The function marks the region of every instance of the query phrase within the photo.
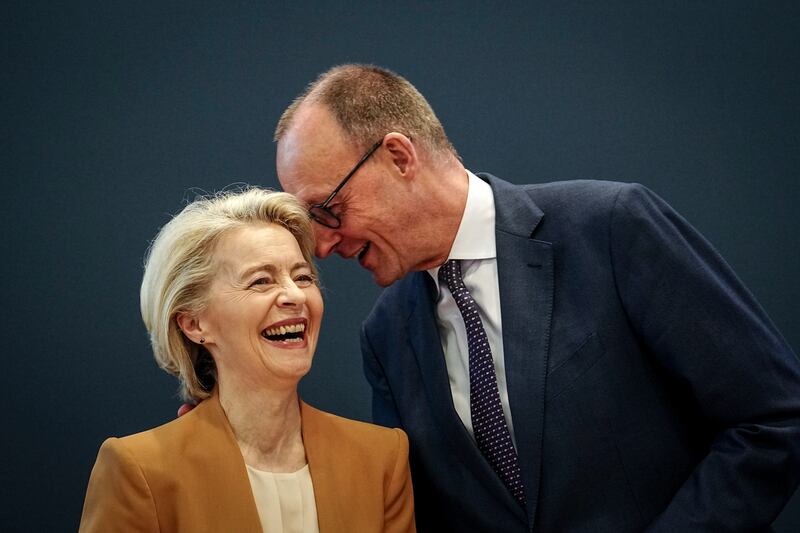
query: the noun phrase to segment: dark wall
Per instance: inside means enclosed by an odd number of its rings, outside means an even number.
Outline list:
[[[339,62],[373,62],[403,73],[429,98],[470,170],[490,172],[518,183],[580,178],[640,181],[658,192],[700,229],[732,264],[795,348],[800,346],[798,228],[800,137],[800,9],[795,2],[581,2],[568,3],[420,2],[296,2],[283,6],[251,2],[122,3],[105,1],[50,5],[26,2],[2,6],[2,210],[2,328],[4,345],[0,388],[11,419],[2,438],[2,530],[7,531],[68,531],[77,528],[86,482],[98,448],[105,436],[133,433],[173,419],[177,406],[176,383],[154,365],[137,307],[142,257],[150,238],[196,189],[212,191],[237,181],[276,187],[272,129],[285,105],[318,73]],[[356,329],[379,291],[356,265],[330,258],[321,264],[328,308],[314,369],[301,386],[304,397],[319,407],[362,420],[369,417],[369,390],[362,374]],[[796,496],[775,525],[781,531],[800,531],[800,497]]]

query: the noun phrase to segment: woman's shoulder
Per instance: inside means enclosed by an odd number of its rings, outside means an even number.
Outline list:
[[[126,457],[137,463],[173,460],[190,446],[192,441],[197,441],[199,432],[204,425],[201,421],[208,421],[208,413],[203,412],[209,410],[210,405],[203,405],[208,402],[202,402],[195,409],[180,417],[153,428],[125,436],[107,438],[101,447],[101,451],[117,456]]]
[[[358,448],[377,446],[395,448],[399,447],[408,450],[408,440],[404,430],[397,428],[388,428],[370,423],[347,418],[321,410],[303,402],[302,407],[303,424],[306,432],[323,434],[327,438],[337,438],[339,441]]]

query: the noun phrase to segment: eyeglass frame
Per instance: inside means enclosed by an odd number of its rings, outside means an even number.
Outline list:
[[[312,220],[328,228],[335,229],[341,227],[341,219],[334,213],[327,206],[344,186],[353,176],[357,171],[383,143],[383,137],[370,147],[370,148],[347,174],[338,185],[323,202],[311,205],[307,208],[308,214]],[[336,221],[336,225],[331,225],[314,214],[314,211],[320,211],[326,215],[332,220]]]

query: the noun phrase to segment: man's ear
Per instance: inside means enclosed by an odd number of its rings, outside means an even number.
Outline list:
[[[393,165],[401,176],[411,179],[416,174],[419,163],[418,154],[416,148],[408,137],[398,132],[393,132],[388,134],[384,137],[383,144],[391,158]]]
[[[188,313],[179,313],[176,318],[177,324],[184,334],[193,342],[200,344],[205,344],[206,341],[203,330],[197,317]]]

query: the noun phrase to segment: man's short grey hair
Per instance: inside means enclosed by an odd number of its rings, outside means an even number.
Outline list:
[[[334,67],[323,73],[300,94],[283,113],[275,130],[274,141],[279,142],[291,126],[298,108],[304,103],[321,104],[331,111],[337,122],[351,140],[363,150],[391,132],[399,132],[422,144],[432,154],[457,154],[433,110],[421,93],[403,77],[387,69],[372,65],[346,64]]]
[[[314,240],[310,219],[305,208],[291,194],[252,187],[243,190],[222,192],[193,201],[160,230],[146,253],[143,279],[140,294],[140,310],[148,332],[155,359],[161,368],[179,378],[181,396],[186,401],[199,401],[208,397],[217,380],[216,367],[211,355],[205,347],[190,340],[179,328],[177,318],[181,313],[198,314],[207,306],[208,291],[219,266],[213,254],[221,237],[232,229],[258,223],[275,223],[285,228],[296,238],[304,259],[309,263],[316,279],[316,268],[313,262]]]

